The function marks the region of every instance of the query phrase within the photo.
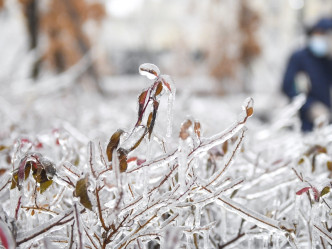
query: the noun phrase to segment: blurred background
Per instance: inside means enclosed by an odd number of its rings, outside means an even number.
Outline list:
[[[205,100],[222,99],[233,103],[234,96],[252,95],[256,97],[256,105],[261,112],[262,120],[267,111],[266,102],[285,103],[285,99],[280,92],[282,77],[291,52],[305,43],[305,28],[316,22],[319,18],[332,15],[332,1],[326,0],[209,0],[205,1],[185,0],[43,0],[0,0],[0,77],[2,104],[13,105],[11,98],[15,97],[21,101],[24,95],[24,101],[38,98],[42,95],[52,96],[72,92],[98,93],[102,96],[110,95],[114,97],[124,94],[134,93],[138,95],[142,88],[147,87],[146,79],[138,75],[138,68],[140,64],[147,62],[158,65],[162,73],[172,75],[180,95],[191,96],[204,96]],[[200,108],[203,114],[207,109]],[[76,106],[67,102],[67,106]]]

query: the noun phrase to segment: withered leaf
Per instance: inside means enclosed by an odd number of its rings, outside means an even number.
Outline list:
[[[189,132],[188,130],[191,125],[192,125],[192,121],[188,119],[189,120],[187,120],[181,125],[181,129],[180,132],[179,137],[183,140],[187,139],[189,136]]]
[[[320,196],[323,196],[329,193],[330,191],[330,187],[327,186],[323,188],[320,194]]]
[[[78,180],[75,188],[75,192],[74,194],[75,196],[80,198],[80,202],[82,205],[90,210],[92,210],[92,204],[89,198],[87,191],[88,177],[86,176],[85,178]]]
[[[159,105],[159,102],[158,101],[154,101],[153,106],[153,110],[150,114],[148,118],[147,125],[149,135],[149,139],[151,138],[151,134],[152,134],[156,118]]]
[[[198,137],[200,138],[201,134],[201,126],[199,122],[195,121],[194,124],[194,130]]]
[[[327,161],[327,167],[329,171],[332,171],[332,161]]]
[[[138,120],[136,124],[136,126],[140,125],[142,120],[143,116],[144,107],[147,95],[149,90],[145,90],[147,91],[143,91],[140,95],[138,99],[139,106],[138,109]]]
[[[2,145],[0,145],[0,151],[4,150],[8,148],[9,148],[9,147]]]
[[[227,153],[228,149],[228,140],[226,140],[222,145],[222,149],[225,155]]]
[[[253,114],[253,107],[249,107],[247,108],[246,109],[246,113],[248,117],[252,116]]]
[[[111,138],[109,142],[106,149],[106,153],[109,161],[112,161],[112,154],[114,149],[116,149],[120,141],[120,137],[123,132],[123,130],[119,129],[111,136]]]
[[[125,172],[127,169],[127,153],[124,149],[120,148],[121,149],[118,149],[119,161],[120,172]]]
[[[1,176],[8,170],[4,168],[0,168],[0,176]]]
[[[157,96],[162,92],[163,88],[162,82],[159,82],[157,86],[156,93],[155,91],[155,96]]]

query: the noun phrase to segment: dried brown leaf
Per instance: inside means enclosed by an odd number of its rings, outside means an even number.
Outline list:
[[[80,198],[80,202],[82,205],[90,210],[92,210],[92,204],[89,198],[87,190],[88,184],[88,176],[84,177],[86,178],[80,179],[79,182],[78,180],[75,188],[75,192],[74,194],[75,196]]]
[[[200,138],[201,136],[201,126],[199,122],[197,121],[195,121],[194,124],[194,130],[198,137]]]
[[[119,129],[111,136],[111,138],[108,144],[106,149],[106,153],[108,158],[108,161],[112,162],[112,154],[114,149],[116,149],[120,141],[120,138],[123,132],[123,130]]]
[[[125,172],[127,169],[128,164],[127,163],[127,152],[121,148],[119,149],[118,150],[119,160],[120,172]]]
[[[180,132],[179,137],[183,140],[187,139],[189,136],[189,132],[188,130],[191,125],[192,125],[192,121],[188,119],[189,120],[187,120],[181,125],[181,129]]]
[[[155,91],[155,96],[157,96],[161,93],[163,89],[163,85],[162,82],[159,82],[157,86],[156,93]]]
[[[329,171],[332,171],[332,161],[327,161],[327,167]]]

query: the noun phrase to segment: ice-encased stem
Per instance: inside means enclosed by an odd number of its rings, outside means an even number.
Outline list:
[[[228,210],[237,214],[244,219],[255,224],[260,227],[269,230],[269,231],[280,232],[280,229],[277,221],[262,215],[254,211],[247,208],[241,204],[236,202],[229,198],[225,196],[221,196],[217,199],[217,203],[221,204],[224,207]]]
[[[209,150],[215,146],[223,143],[227,140],[229,139],[239,132],[244,126],[247,120],[251,115],[248,112],[248,108],[252,108],[253,102],[254,101],[250,98],[245,101],[245,105],[243,106],[243,110],[238,117],[238,120],[229,127],[223,131],[209,138],[204,139],[204,141],[202,138],[202,143],[191,152],[188,157],[188,160],[190,160],[198,155],[203,152],[205,152]]]
[[[324,239],[329,243],[332,244],[332,234],[325,228],[319,224],[315,223],[317,224],[314,224],[315,231]]]
[[[73,220],[73,210],[69,209],[61,215],[58,215],[58,216],[43,224],[28,231],[23,232],[19,232],[16,240],[17,246],[32,239],[37,239],[37,237],[42,236],[49,232],[55,228],[60,229],[60,225],[61,226],[67,223],[72,220]]]

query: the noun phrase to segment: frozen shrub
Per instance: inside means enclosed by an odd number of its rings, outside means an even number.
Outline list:
[[[258,132],[251,135],[252,141],[245,141],[247,132],[246,123],[253,114],[253,102],[251,98],[246,99],[236,121],[223,131],[210,137],[204,137],[199,120],[186,119],[176,132],[172,132],[172,107],[175,96],[175,87],[169,76],[162,75],[156,66],[144,63],[138,70],[153,83],[139,95],[136,121],[131,131],[117,129],[110,137],[108,143],[92,142],[85,144],[73,137],[64,130],[58,129],[41,137],[16,137],[15,142],[1,145],[2,156],[0,195],[1,200],[0,239],[5,248],[21,247],[58,248],[239,248],[326,248],[331,241],[331,212],[330,175],[332,171],[331,144],[331,127],[319,127],[314,133],[303,136],[299,132],[282,128],[299,107],[298,101],[285,111],[286,117],[278,118],[276,123],[262,133]],[[167,130],[161,134],[154,134],[159,120],[167,123]],[[168,99],[166,116],[157,112],[165,95]]]

